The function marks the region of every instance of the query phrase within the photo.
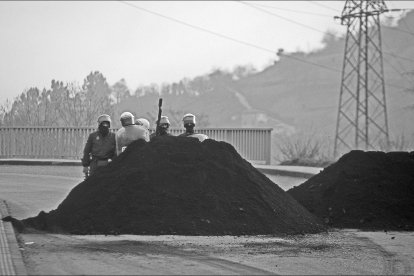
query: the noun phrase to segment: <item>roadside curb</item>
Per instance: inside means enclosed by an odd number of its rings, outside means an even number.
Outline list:
[[[81,161],[76,160],[58,159],[0,159],[0,165],[46,165],[67,166],[80,166],[82,165]]]
[[[5,222],[0,219],[0,275],[28,275],[26,268],[23,261],[23,257],[19,249],[16,234],[13,227],[11,222]],[[4,200],[0,200],[0,211],[1,219],[9,215],[9,213],[6,202]]]

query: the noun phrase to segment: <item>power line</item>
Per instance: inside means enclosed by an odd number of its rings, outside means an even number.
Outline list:
[[[407,78],[408,81],[412,81],[403,73],[402,73],[390,62],[383,56],[383,60],[388,64],[392,67],[391,68],[401,76]],[[398,86],[394,85],[385,83],[385,85],[389,87],[396,88],[404,90],[404,91],[408,89],[409,88],[405,88]],[[401,67],[401,69],[405,72],[406,70],[402,64],[396,58],[396,60]],[[382,41],[385,46],[389,49],[391,49],[390,48],[385,41]],[[384,51],[383,52],[384,54]]]
[[[389,64],[394,71],[403,77],[405,77],[405,75],[398,70],[395,66],[386,59],[383,57],[383,60],[388,64]]]
[[[252,4],[242,1],[237,1],[238,3],[243,4],[251,8],[258,10],[276,17],[280,18],[284,20],[300,26],[310,29],[323,34],[329,34],[334,36],[333,34],[327,33],[318,29],[312,27],[308,25],[295,21],[285,17],[279,15],[269,11],[265,9],[263,9]]]
[[[392,53],[383,51],[383,53],[394,57],[409,61],[414,62],[414,60],[409,58],[400,56]]]
[[[401,69],[405,72],[407,71],[406,69],[400,61],[401,60],[395,59],[399,65]],[[389,49],[391,49],[385,41],[382,41],[385,47],[392,53],[394,53]],[[405,74],[398,72],[401,76],[406,77],[408,77]],[[383,57],[384,60],[392,66],[390,67],[395,67],[390,63]]]
[[[411,30],[409,26],[406,22],[405,17],[402,17],[401,19],[403,23],[407,29],[409,31],[405,31],[407,32],[413,36],[414,36],[414,34]]]
[[[172,17],[144,8],[135,5],[124,1],[118,1],[121,3],[139,10],[158,16],[163,18],[186,26],[207,33],[214,35],[218,37],[230,40],[237,43],[271,53],[276,53],[273,50],[251,43],[240,40],[226,35],[203,28]],[[332,71],[337,72],[341,72],[340,70],[327,66],[317,63],[312,62],[290,55],[282,55],[284,57],[296,60],[300,62],[312,65]],[[281,18],[304,27],[313,29],[314,30],[325,34],[324,32],[319,30],[303,24],[280,16],[267,11],[244,2],[240,1],[238,2],[254,8],[261,10],[265,12]],[[395,56],[397,55],[391,54]]]
[[[327,66],[321,64],[308,61],[304,59],[298,58],[294,56],[290,55],[284,55],[282,54],[281,56],[296,60],[301,62],[316,66],[329,70],[335,72],[341,72],[341,70]]]
[[[402,77],[408,79],[406,80],[411,81],[405,74],[401,72],[390,62],[383,56],[383,60],[388,64],[390,65],[390,67]],[[384,84],[387,86],[404,90],[406,90],[409,88],[404,88],[399,86],[388,84]],[[398,59],[395,59],[398,63],[403,71],[405,72],[406,70],[404,66],[402,65]],[[382,41],[385,47],[387,47],[389,51],[391,49],[385,41]],[[384,54],[384,51],[383,52]]]
[[[410,81],[410,80],[405,74],[401,72],[390,62],[384,57],[383,58],[383,59],[386,63],[390,65],[391,68],[401,76],[404,78],[405,78]],[[391,49],[385,41],[384,40],[382,41],[384,45],[390,52],[385,52],[383,51],[384,54],[387,54],[392,56],[401,58],[409,60],[408,58],[399,57],[399,56],[393,53],[390,49]],[[400,31],[406,33],[410,33],[408,34],[414,35],[414,34],[411,33],[407,31],[396,28],[386,26],[382,26],[387,28],[389,28],[388,29]],[[405,88],[398,86],[390,84],[384,84],[387,86],[394,88],[403,89],[401,90],[406,90],[409,88]],[[405,68],[398,59],[395,59],[400,66],[403,71],[405,72],[406,70]]]
[[[413,34],[412,32],[400,29],[398,27],[396,28],[386,26],[382,26],[384,27],[391,30],[398,31],[409,34],[413,36],[414,36],[414,32]],[[410,59],[411,58],[402,57],[390,52],[385,52],[383,51],[384,54],[391,55],[391,56],[406,60],[414,62],[414,60]],[[408,30],[410,30],[404,19],[404,17],[400,18],[405,21],[402,22],[405,23]],[[384,45],[390,50],[390,48],[383,40]],[[403,69],[405,72],[405,70],[401,63],[397,60],[397,61]],[[406,9],[393,9],[396,10],[408,10]],[[391,8],[391,1],[390,3],[389,2]]]
[[[402,20],[402,21],[406,27],[408,31],[407,32],[414,36],[414,34],[407,23],[406,24],[405,17],[406,16],[403,16],[399,19],[401,20]],[[390,7],[392,6],[391,2],[389,3]],[[406,9],[400,9],[403,10],[408,10]]]
[[[396,85],[385,83],[384,84],[384,85],[390,87],[399,89],[403,91],[406,91],[410,88],[403,87]]]
[[[255,3],[256,7],[257,6],[265,7],[277,10],[281,10],[288,11],[296,13],[306,14],[319,16],[326,17],[331,17],[331,15],[325,14],[315,13],[311,12],[301,11],[291,9],[283,8],[267,5],[266,5]]]
[[[408,31],[397,28],[390,27],[386,26],[383,27],[385,27],[392,30],[398,31],[409,34],[413,36],[414,36],[414,34],[409,27],[405,20],[404,16],[400,18],[400,19],[406,27]],[[400,11],[411,10],[409,9],[397,9],[393,8],[392,11]],[[388,5],[391,7],[393,7],[391,1],[389,1]]]
[[[186,26],[207,33],[223,38],[248,46],[253,47],[260,50],[272,53],[275,53],[275,51],[264,47],[247,42],[238,39],[225,35],[206,29],[202,27],[191,24],[175,18],[161,14],[162,13],[155,12],[127,2],[125,1],[119,1],[119,2],[139,10],[164,18],[169,20]]]
[[[276,17],[281,18],[292,23],[296,24],[309,29],[322,33],[325,35],[328,35],[333,37],[336,38],[336,36],[335,35],[328,32],[325,32],[321,30],[315,28],[301,23],[290,19],[286,18],[274,13],[261,8],[255,6],[251,4],[243,2],[244,1],[237,1],[252,8],[256,9]],[[403,59],[414,62],[414,60],[413,60],[409,58],[398,56],[398,55],[385,52],[383,53],[390,55]],[[394,29],[397,30],[408,33],[414,36],[414,34],[403,30],[398,29]],[[395,28],[391,28],[389,29],[393,29]],[[310,2],[314,3],[311,1],[310,1]]]
[[[404,78],[404,77],[409,81],[411,81],[407,76],[402,73],[390,62],[384,57],[383,58],[383,59],[386,63],[390,65],[391,68],[401,76]],[[394,88],[402,89],[400,90],[406,91],[408,88],[403,87],[396,85],[385,83],[384,82],[385,86],[391,87]],[[406,71],[405,70],[401,64],[401,63],[398,62],[398,59],[397,61],[400,65],[404,71]],[[389,48],[385,43],[384,41],[383,41],[386,47],[387,46]],[[384,51],[383,52],[384,54]]]
[[[315,28],[301,23],[287,18],[281,16],[274,13],[253,5],[252,4],[241,1],[237,1],[240,3],[252,8],[266,13],[276,17],[281,18],[292,23],[296,24],[309,29],[328,35],[332,36],[336,38],[335,35],[328,32],[325,32]],[[414,62],[414,60],[413,60],[409,58],[398,56],[398,55],[386,52],[382,52],[384,53],[396,57]]]
[[[414,36],[414,34],[411,30],[409,26],[406,22],[404,17],[403,16],[402,20],[404,24],[409,31],[406,31],[409,33]]]
[[[134,5],[124,1],[118,1],[121,3],[125,4],[129,6],[146,12],[175,22],[195,29],[201,31],[217,36],[223,38],[248,46],[261,50],[275,54],[275,51],[272,50],[264,47],[260,46],[247,42],[218,33],[201,27],[190,24],[181,20],[176,19],[141,7]],[[329,70],[338,72],[338,70],[327,66],[312,62],[292,56],[288,55],[283,55],[284,57],[289,58],[305,63],[320,67],[321,68],[327,69]]]
[[[308,2],[319,6],[322,7],[332,10],[338,13],[339,13],[339,11],[329,6],[319,3],[315,1],[308,1]]]
[[[410,35],[414,36],[414,33],[408,31],[393,27],[387,26],[383,26],[383,27],[394,31],[398,31],[404,33],[410,34]]]

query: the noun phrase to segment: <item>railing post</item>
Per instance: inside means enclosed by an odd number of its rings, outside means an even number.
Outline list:
[[[266,138],[265,155],[266,165],[270,165],[271,161],[271,128],[269,131],[268,129],[265,136]]]

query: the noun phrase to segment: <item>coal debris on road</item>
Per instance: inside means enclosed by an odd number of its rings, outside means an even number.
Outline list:
[[[328,225],[339,228],[349,228],[371,230],[414,230],[414,156],[412,152],[396,152],[366,151],[354,150],[344,155],[335,163],[329,166],[317,175],[298,186],[291,189],[287,192],[311,212],[316,215]]]
[[[148,143],[140,140],[133,142],[119,157],[90,177],[73,188],[57,208],[48,213],[40,212],[38,216],[22,220],[24,226],[46,231],[78,234],[134,234],[157,235],[169,234],[186,235],[230,235],[314,233],[326,230],[325,226],[283,190],[241,157],[231,144],[210,139],[201,142],[194,138],[170,136],[172,137],[157,137]]]

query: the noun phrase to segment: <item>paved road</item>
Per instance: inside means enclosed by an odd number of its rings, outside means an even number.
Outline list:
[[[307,178],[299,177],[293,177],[280,175],[266,174],[265,174],[269,179],[275,183],[281,188],[286,191],[294,187],[294,186],[298,186],[303,183],[307,180]]]
[[[79,171],[82,169],[78,167],[51,167],[47,168],[42,166],[0,166],[0,198],[6,200],[11,210],[13,216],[18,219],[21,219],[37,215],[41,210],[48,211],[55,209],[58,205],[67,195],[72,188],[82,181],[82,175]],[[72,173],[73,176],[68,176]]]
[[[412,275],[414,271],[412,249],[414,245],[413,233],[397,233],[345,231],[332,231],[328,233],[311,235],[282,237],[262,236],[221,236],[217,237],[205,236],[155,236],[133,235],[108,236],[98,235],[81,236],[46,234],[27,234],[23,235],[25,261],[29,274],[64,275],[95,274],[124,275],[137,274],[152,275],[156,274],[229,275],[255,275],[259,274],[306,275]]]

